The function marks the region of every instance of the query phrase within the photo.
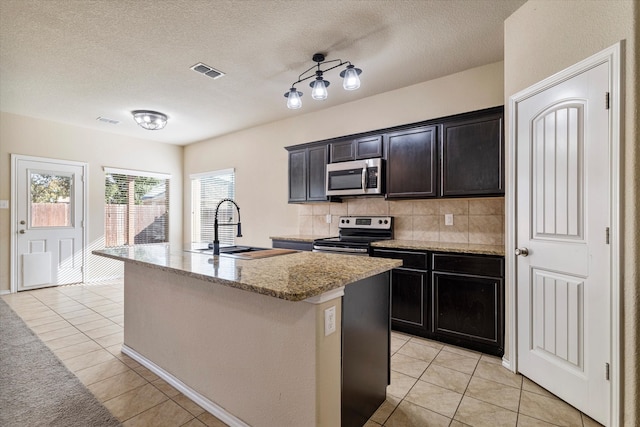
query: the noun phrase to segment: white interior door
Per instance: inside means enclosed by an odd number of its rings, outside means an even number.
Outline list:
[[[84,214],[84,182],[85,165],[71,162],[14,156],[14,200],[13,200],[16,236],[15,243],[15,272],[14,279],[18,291],[54,285],[58,285],[82,282],[83,278]]]
[[[526,376],[600,422],[609,423],[610,387],[607,375],[611,354],[610,256],[608,242],[608,229],[610,225],[609,114],[605,101],[609,86],[609,64],[602,63],[516,104],[517,183],[516,188],[516,246],[521,252],[516,261],[517,294],[518,370]]]

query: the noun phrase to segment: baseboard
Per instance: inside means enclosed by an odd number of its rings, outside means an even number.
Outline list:
[[[7,295],[11,293],[11,291],[9,290],[0,290],[0,295]]]
[[[502,360],[502,366],[509,370],[509,371],[514,372],[511,366],[511,364],[510,360],[503,357]]]
[[[122,352],[150,370],[204,409],[231,427],[251,427],[238,418],[231,414],[215,403],[195,391],[178,379],[145,357],[141,355],[134,350],[123,344],[122,347]]]

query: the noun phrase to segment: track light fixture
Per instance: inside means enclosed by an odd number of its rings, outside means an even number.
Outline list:
[[[136,110],[131,112],[135,121],[143,128],[149,130],[159,130],[165,127],[168,117],[164,114],[159,112],[146,110]]]
[[[301,98],[303,93],[297,90],[295,85],[315,77],[315,80],[310,83],[312,90],[311,95],[314,100],[325,100],[328,96],[327,88],[331,83],[324,79],[324,73],[344,65],[348,63],[347,67],[339,74],[343,79],[343,88],[346,90],[357,90],[360,86],[359,74],[363,71],[357,68],[348,61],[343,61],[340,59],[326,61],[324,54],[317,53],[313,55],[312,60],[317,63],[301,74],[298,79],[284,95],[287,99],[287,107],[290,109],[298,109],[302,107],[302,102]],[[338,64],[332,65],[334,63]]]

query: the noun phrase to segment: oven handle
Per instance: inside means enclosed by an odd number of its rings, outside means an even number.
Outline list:
[[[364,166],[362,170],[362,188],[363,192],[366,192],[367,188],[367,171],[368,169],[366,165]]]
[[[336,252],[356,254],[368,254],[368,249],[359,249],[345,248],[335,247],[317,246],[313,246],[313,252],[325,252],[327,253],[332,252]]]

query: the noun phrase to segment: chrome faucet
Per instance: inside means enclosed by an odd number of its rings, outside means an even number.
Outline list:
[[[237,224],[227,223],[221,225],[237,225],[237,233],[236,237],[242,237],[241,228],[240,213],[240,209],[236,203],[231,199],[225,198],[218,203],[216,207],[214,221],[214,230],[213,253],[215,255],[220,255],[220,245],[218,231],[219,224],[218,221],[218,213],[220,205],[225,202],[229,202],[233,204],[237,210],[238,216],[238,220]]]

